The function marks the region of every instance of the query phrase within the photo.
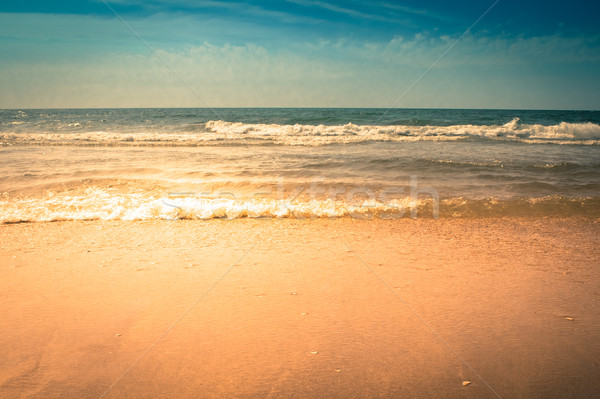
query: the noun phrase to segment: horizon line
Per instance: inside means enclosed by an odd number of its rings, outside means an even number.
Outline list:
[[[187,106],[183,107],[172,106],[168,107],[107,107],[99,106],[97,107],[34,107],[30,108],[26,107],[0,107],[0,111],[17,110],[98,110],[121,109],[203,109],[207,110],[214,109],[378,109],[401,110],[466,110],[489,111],[539,111],[600,112],[600,109],[585,109],[574,108],[570,109],[556,108],[483,108],[460,107],[456,108],[448,107],[396,107],[392,108],[386,107],[376,107],[372,106],[356,107],[315,106],[261,106],[257,107],[247,106],[242,106],[234,107],[230,106],[212,107],[191,107]]]

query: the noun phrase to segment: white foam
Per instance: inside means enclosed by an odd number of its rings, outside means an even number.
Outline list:
[[[205,219],[222,218],[226,219],[249,218],[306,218],[341,217],[353,215],[378,215],[383,213],[403,215],[409,207],[418,205],[415,201],[395,199],[386,203],[371,201],[355,204],[330,199],[301,201],[290,201],[265,198],[254,199],[236,199],[185,197],[175,198],[147,195],[139,193],[115,194],[99,188],[87,190],[87,194],[74,196],[49,194],[43,197],[5,198],[0,199],[0,223],[31,222],[43,222],[63,220],[137,220],[160,219],[166,220],[189,219]]]
[[[359,218],[381,218],[385,219],[416,216],[429,218],[434,216],[432,199],[414,199],[409,197],[382,202],[375,200],[368,200],[358,203],[351,203],[330,199],[296,201],[266,198],[239,199],[184,197],[173,198],[139,193],[116,193],[98,188],[89,188],[85,194],[75,195],[57,195],[50,193],[43,197],[27,197],[11,198],[4,195],[0,200],[0,223],[94,220],[170,220],[193,219],[203,220],[212,219],[267,218],[295,218],[299,219],[352,217]],[[600,216],[600,199],[596,197],[576,198],[564,198],[557,195],[539,198],[516,198],[512,200],[500,200],[492,198],[477,200],[458,198],[443,199],[439,205],[442,216],[488,216],[505,215],[558,214],[566,216],[573,214]]]
[[[322,145],[356,143],[372,141],[381,142],[444,141],[479,139],[501,141],[516,141],[528,143],[579,144],[590,145],[600,145],[600,125],[592,123],[571,123],[563,122],[557,125],[523,124],[516,118],[504,125],[478,125],[426,126],[392,125],[388,126],[376,125],[356,125],[351,123],[333,126],[312,125],[249,124],[238,122],[208,121],[200,131],[188,132],[167,132],[145,131],[135,133],[101,132],[45,133],[0,133],[0,141],[12,144],[55,145],[100,145],[147,146],[194,146],[232,144],[249,145],[265,144],[318,146]]]

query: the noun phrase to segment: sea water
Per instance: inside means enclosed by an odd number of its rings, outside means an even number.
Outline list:
[[[118,109],[0,110],[0,223],[69,220],[124,219],[158,219],[355,217],[359,218],[533,216],[600,216],[600,111],[554,111],[510,110],[273,108],[187,109]]]

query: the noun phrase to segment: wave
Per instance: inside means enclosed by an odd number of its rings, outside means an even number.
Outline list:
[[[448,198],[436,203],[431,199],[414,199],[410,197],[383,202],[371,200],[351,204],[344,201],[330,199],[297,201],[265,198],[255,199],[204,198],[190,196],[170,197],[140,193],[118,193],[98,188],[88,188],[85,195],[60,195],[49,193],[42,197],[11,197],[4,195],[0,200],[0,224],[36,222],[94,220],[176,220],[190,219],[205,220],[209,219],[270,218],[292,218],[299,219],[322,218],[391,219],[415,217],[423,218],[533,216],[569,216],[600,217],[600,197],[569,198],[560,196],[550,196],[539,198],[521,198],[506,200],[490,198],[484,199]]]
[[[593,123],[574,123],[562,122],[555,125],[523,124],[517,117],[504,125],[454,125],[448,126],[420,125],[358,125],[351,123],[333,126],[313,125],[252,124],[239,122],[211,121],[189,127],[165,128],[161,131],[115,132],[103,131],[49,132],[10,132],[0,133],[0,145],[67,145],[90,146],[198,146],[221,145],[290,145],[313,146],[375,142],[453,141],[474,140],[527,143],[532,144],[544,143],[561,144],[600,145],[600,125]]]

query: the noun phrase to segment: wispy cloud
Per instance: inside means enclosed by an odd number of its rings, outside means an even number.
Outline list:
[[[123,6],[137,6],[151,13],[174,13],[183,11],[198,13],[202,14],[202,10],[225,10],[239,16],[251,16],[267,18],[286,23],[306,23],[311,24],[324,23],[325,21],[310,16],[298,15],[280,10],[264,7],[253,3],[237,1],[199,0],[176,0],[172,1],[164,0],[109,0],[108,4],[115,4]],[[98,2],[102,0],[92,0]]]
[[[429,10],[410,7],[404,5],[392,3],[379,3],[380,6],[385,8],[391,10],[397,11],[402,13],[414,15],[447,22],[456,22],[455,18],[445,15],[433,12]]]
[[[340,6],[333,3],[316,0],[285,0],[286,2],[295,4],[306,7],[315,7],[360,19],[364,19],[376,21],[381,21],[399,23],[406,22],[402,20],[372,13],[366,13],[358,10]]]

